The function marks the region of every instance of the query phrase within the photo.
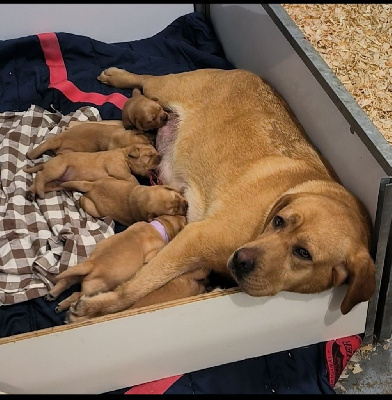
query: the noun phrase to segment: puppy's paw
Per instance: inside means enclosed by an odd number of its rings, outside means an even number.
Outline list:
[[[52,301],[56,300],[57,296],[55,296],[49,292],[45,295],[44,299],[47,301]]]
[[[174,207],[175,211],[175,215],[181,215],[186,216],[188,208],[188,203],[184,197],[182,195],[178,194],[177,195],[174,201],[175,206]]]

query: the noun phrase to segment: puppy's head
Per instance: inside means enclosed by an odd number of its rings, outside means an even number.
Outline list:
[[[369,300],[375,291],[375,265],[368,251],[370,232],[356,206],[349,207],[338,199],[322,195],[301,193],[284,195],[275,205],[267,218],[264,228],[257,238],[236,250],[229,258],[228,267],[241,288],[247,293],[253,296],[273,295],[281,291],[288,291],[300,293],[317,293],[332,287],[347,284],[348,288],[341,306],[342,313],[346,314],[358,303]]]
[[[188,208],[188,204],[185,198],[175,190],[166,185],[158,185],[154,186],[144,186],[143,191],[139,197],[139,205],[144,209],[147,214],[147,219],[150,221],[156,217],[162,215],[180,215],[185,216]]]
[[[161,160],[161,157],[157,150],[150,144],[135,144],[124,149],[126,156],[126,161],[132,173],[136,175],[143,176],[149,176],[151,170],[157,168]]]
[[[167,234],[170,242],[183,228],[184,228],[187,222],[187,221],[185,216],[177,215],[162,215],[154,219],[160,222],[165,228]]]
[[[130,128],[135,127],[140,130],[145,131],[154,130],[163,126],[168,121],[168,114],[162,107],[157,100],[148,98],[143,95],[140,90],[135,88],[130,99],[127,100],[122,110],[122,120],[125,128]]]

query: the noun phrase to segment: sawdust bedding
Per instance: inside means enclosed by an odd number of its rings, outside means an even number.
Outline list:
[[[338,78],[369,117],[388,142],[392,145],[392,5],[388,4],[281,4],[287,12]]]

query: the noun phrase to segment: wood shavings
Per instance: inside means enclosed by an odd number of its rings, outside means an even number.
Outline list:
[[[346,392],[347,392],[347,391],[343,385],[341,383],[337,382],[336,386],[335,384],[335,389],[340,389],[343,393]]]
[[[287,12],[338,78],[365,112],[387,141],[392,145],[392,5],[388,4],[281,4]]]
[[[363,371],[359,364],[360,363],[356,363],[355,362],[354,367],[352,371],[354,375],[355,374],[359,373]]]

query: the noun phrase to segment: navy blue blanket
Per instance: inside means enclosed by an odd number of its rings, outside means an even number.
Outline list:
[[[103,119],[121,119],[121,99],[131,96],[131,90],[121,90],[101,84],[96,78],[105,67],[116,66],[136,73],[160,75],[204,68],[232,69],[233,65],[225,58],[222,48],[208,20],[200,13],[195,12],[179,18],[158,34],[150,38],[128,42],[108,44],[88,37],[66,33],[27,36],[22,38],[0,41],[0,112],[11,111],[26,111],[32,103],[50,111],[56,110],[65,115],[87,105],[97,107]],[[324,352],[325,342],[298,349],[274,354],[185,374],[161,392],[172,393],[321,393],[335,393],[328,383]],[[22,303],[0,307],[0,338],[63,324],[64,314],[56,314],[54,310],[58,302],[69,295],[69,291],[65,291],[56,302],[46,302],[42,297]],[[126,388],[112,393],[125,393],[130,388]],[[62,79],[67,81],[60,84]]]

